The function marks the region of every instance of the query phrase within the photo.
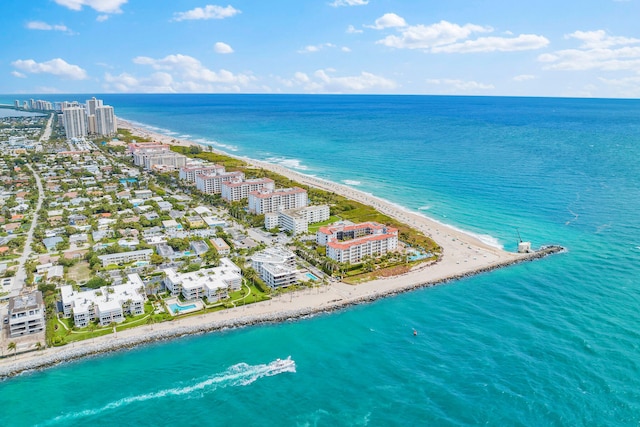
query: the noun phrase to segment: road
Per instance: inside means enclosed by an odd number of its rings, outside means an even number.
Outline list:
[[[18,260],[19,263],[17,272],[13,280],[10,296],[15,296],[19,294],[25,286],[26,276],[25,264],[31,255],[32,251],[33,234],[38,220],[38,216],[44,199],[44,192],[41,180],[37,172],[33,169],[31,165],[27,164],[26,166],[31,170],[36,181],[38,192],[38,199],[35,210],[32,217],[31,225],[27,234],[22,255]]]
[[[45,142],[49,140],[52,133],[52,126],[53,118],[55,113],[51,113],[51,114],[48,121],[44,131],[39,141],[41,142]]]

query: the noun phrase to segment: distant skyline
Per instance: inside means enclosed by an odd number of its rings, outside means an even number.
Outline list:
[[[0,94],[56,93],[312,93],[429,94],[640,98],[640,0],[584,0],[513,2],[502,0],[283,0],[271,1],[239,0],[217,3],[209,1],[113,0],[4,0],[1,16]]]

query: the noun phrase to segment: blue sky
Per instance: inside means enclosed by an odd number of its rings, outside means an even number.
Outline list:
[[[522,0],[234,0],[217,3],[206,0],[2,0],[0,41],[0,93],[198,93],[221,92],[271,93],[377,93],[595,97],[638,98],[640,94],[640,0]]]

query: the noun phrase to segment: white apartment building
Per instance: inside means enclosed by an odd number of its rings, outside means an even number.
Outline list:
[[[208,175],[212,176],[224,174],[225,172],[225,167],[221,165],[201,165],[193,166],[187,165],[180,168],[179,175],[179,179],[184,180],[191,182],[196,182],[196,176],[201,175]]]
[[[102,262],[103,268],[111,264],[125,264],[134,261],[149,261],[151,256],[153,253],[153,249],[143,249],[143,250],[124,252],[123,253],[107,254],[98,256],[98,259]]]
[[[99,326],[106,326],[113,322],[120,323],[125,320],[125,315],[129,314],[133,316],[144,314],[145,291],[144,284],[137,274],[129,274],[127,282],[123,284],[103,287],[97,290],[75,291],[71,285],[61,286],[62,305],[64,317],[73,317],[75,326],[80,327],[86,327],[92,320],[98,320]]]
[[[278,227],[294,234],[303,234],[308,232],[308,225],[319,222],[325,221],[330,218],[330,208],[326,205],[313,205],[300,208],[285,210],[275,213],[265,214],[265,228],[268,230]]]
[[[269,178],[260,178],[256,179],[253,179],[240,182],[226,182],[221,185],[221,194],[222,198],[230,202],[238,201],[248,197],[250,192],[263,190],[273,190],[275,187],[274,181]]]
[[[358,263],[366,256],[370,256],[375,257],[397,249],[398,243],[398,229],[372,222],[366,223],[321,227],[316,234],[316,240],[319,245],[326,246],[326,252],[328,257],[342,263]]]
[[[8,306],[8,315],[9,337],[13,338],[25,335],[43,332],[45,328],[45,318],[44,320],[45,308],[41,291],[35,291],[28,294],[10,298]]]
[[[228,182],[240,182],[244,181],[245,177],[244,173],[240,171],[236,171],[232,172],[227,172],[215,175],[203,174],[195,175],[196,188],[206,194],[220,194],[222,190],[222,184]]]
[[[111,136],[117,134],[117,120],[112,106],[108,106],[96,106],[95,111],[96,133],[103,136]]]
[[[251,257],[252,267],[257,272],[260,277],[269,287],[273,288],[286,287],[297,283],[297,274],[295,258],[294,254],[283,247],[266,248],[265,250],[255,254]]]
[[[91,115],[95,116],[96,114],[96,108],[104,106],[103,105],[103,100],[93,97],[89,100],[87,100],[85,104],[86,106],[87,115],[91,116]]]
[[[70,107],[63,110],[63,125],[65,129],[65,134],[68,139],[75,138],[81,138],[88,135],[87,122],[86,114],[84,108],[78,107]]]
[[[164,283],[167,289],[173,295],[181,294],[187,300],[191,300],[206,297],[210,303],[227,297],[228,289],[235,291],[240,290],[242,283],[242,277],[240,268],[233,263],[229,258],[222,258],[218,267],[207,269],[202,269],[194,272],[178,273],[172,268],[164,269],[165,276]]]
[[[307,206],[308,202],[307,191],[297,186],[292,188],[285,188],[272,190],[266,189],[258,191],[252,191],[248,193],[248,207],[250,212],[257,214],[263,214],[276,212],[284,210],[299,208]]]

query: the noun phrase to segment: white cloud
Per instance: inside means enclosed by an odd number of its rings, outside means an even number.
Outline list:
[[[77,11],[81,10],[83,6],[86,6],[92,8],[98,12],[105,13],[121,13],[122,11],[120,7],[128,2],[128,0],[53,0],[58,4],[73,10]]]
[[[376,42],[387,46],[402,49],[429,49],[436,47],[454,43],[467,38],[474,33],[482,33],[494,31],[489,27],[484,27],[472,24],[466,24],[462,26],[444,20],[427,26],[423,25],[418,25],[405,27],[400,30],[400,36],[392,35]]]
[[[611,36],[602,30],[585,32],[577,31],[564,37],[571,39],[575,39],[582,42],[578,49],[567,49],[539,55],[537,60],[548,64],[545,69],[558,70],[600,70],[609,71],[632,70],[640,73],[640,46],[633,46],[640,43],[640,39]]]
[[[369,2],[369,0],[336,0],[332,3],[330,3],[330,6],[336,7],[345,6],[358,6],[367,5]]]
[[[314,45],[310,45],[306,46],[302,49],[298,50],[298,53],[314,53],[326,48],[332,48],[336,47],[334,44],[330,43],[321,43],[323,44]]]
[[[595,31],[576,31],[565,36],[566,39],[576,39],[582,41],[581,48],[589,49],[606,48],[622,45],[636,44],[640,43],[640,39],[608,35],[605,30],[597,30]]]
[[[24,74],[14,70],[10,73],[15,77],[21,78],[25,78],[28,77]]]
[[[398,49],[420,49],[430,53],[473,53],[523,51],[543,48],[549,44],[549,40],[543,36],[532,34],[523,34],[513,37],[488,36],[484,37],[471,38],[474,34],[489,33],[493,32],[494,28],[469,23],[461,25],[443,20],[429,25],[407,25],[404,19],[394,14],[386,14],[380,18],[370,28],[379,29],[396,28],[399,34],[391,34],[375,43]]]
[[[64,25],[51,25],[45,22],[39,21],[31,21],[26,24],[27,29],[35,30],[52,31],[58,31],[72,33],[70,29]]]
[[[436,53],[471,53],[500,51],[504,52],[511,51],[533,50],[545,47],[549,44],[549,40],[545,37],[531,34],[523,34],[514,38],[494,37],[483,37],[473,40],[467,40],[463,42],[450,44],[443,46],[431,48],[431,52]]]
[[[347,52],[351,52],[351,49],[349,47],[345,46],[343,46],[342,48],[341,46],[341,51],[344,52],[349,53]]]
[[[536,76],[528,74],[524,74],[522,75],[518,75],[513,77],[512,80],[519,82],[531,80],[536,79]]]
[[[234,51],[231,46],[223,42],[216,42],[214,46],[214,50],[216,53],[223,54],[229,54],[234,52]]]
[[[354,34],[361,33],[364,31],[362,30],[356,29],[353,25],[349,25],[347,28],[346,33],[350,34]]]
[[[126,73],[118,75],[105,74],[104,89],[111,92],[177,93],[184,92],[199,92],[203,93],[220,92],[236,92],[240,91],[256,79],[252,74],[235,74],[227,70],[214,71],[207,68],[197,59],[187,55],[175,54],[159,59],[141,56],[132,59],[135,64],[150,66],[155,72],[148,76],[139,77]]]
[[[32,59],[24,60],[17,60],[12,62],[12,66],[26,73],[30,73],[34,74],[45,73],[51,74],[74,80],[80,80],[88,78],[85,70],[78,66],[70,64],[60,58],[56,58],[49,61],[38,63]]]
[[[386,13],[381,17],[376,20],[374,25],[366,26],[365,27],[379,30],[387,28],[399,27],[403,27],[407,26],[406,22],[403,18],[398,15],[394,13]]]
[[[230,5],[223,7],[216,5],[207,5],[203,8],[201,7],[197,7],[191,10],[184,12],[178,12],[174,13],[173,21],[194,20],[223,19],[228,18],[240,13],[242,11],[236,9]]]
[[[443,86],[447,88],[447,91],[452,91],[456,93],[472,93],[474,92],[491,90],[495,88],[492,84],[485,84],[474,81],[467,81],[456,79],[428,79],[426,82],[429,84],[439,86]]]
[[[285,86],[291,88],[300,88],[306,92],[313,93],[357,93],[386,92],[394,89],[398,86],[395,81],[367,72],[362,71],[359,75],[349,76],[333,76],[335,69],[327,68],[318,70],[311,75],[301,72],[296,72],[293,79],[281,79],[281,83]]]
[[[99,15],[96,17],[96,21],[99,22],[103,22],[109,19],[109,15]]]

